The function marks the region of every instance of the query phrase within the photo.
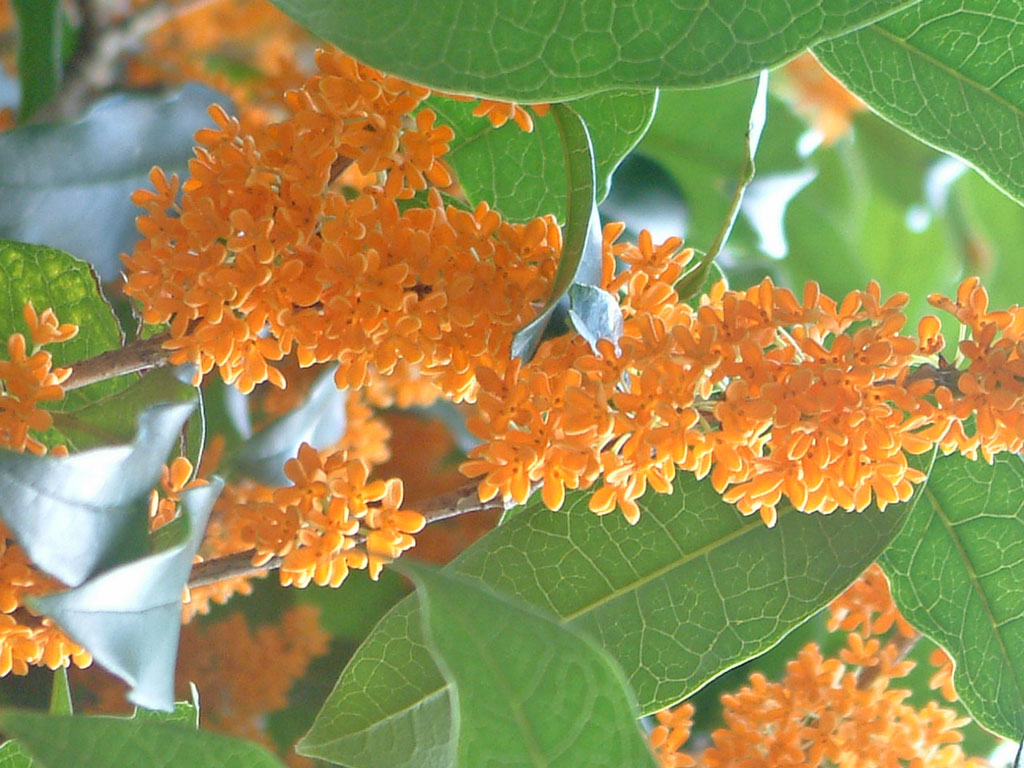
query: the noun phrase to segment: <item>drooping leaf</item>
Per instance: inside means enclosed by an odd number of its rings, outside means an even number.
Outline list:
[[[169,174],[187,175],[187,161],[192,157],[194,131],[211,123],[205,109],[215,101],[230,109],[229,98],[202,85],[188,84],[172,95],[122,94],[100,100],[81,120],[69,124],[31,125],[0,134],[0,237],[62,248],[92,263],[104,281],[117,280],[121,270],[120,253],[130,251],[138,238],[134,221],[139,212],[129,198],[136,189],[149,186],[148,173],[155,164]]]
[[[1024,17],[1016,0],[933,0],[911,6],[906,10],[850,34],[822,43],[814,49],[820,61],[841,81],[883,117],[926,142],[964,159],[1017,201],[1024,204],[1024,91],[1020,86],[1018,63],[1012,53],[1024,47]]]
[[[583,765],[654,766],[654,760],[637,724],[637,706],[620,667],[591,638],[562,624],[555,615],[517,602],[474,581],[430,566],[403,564],[402,570],[413,578],[428,646],[448,681],[457,729],[456,766],[464,767],[501,764],[520,766],[578,766]]]
[[[515,332],[511,346],[511,357],[520,357],[527,363],[533,356],[556,307],[567,302],[563,301],[571,285],[579,283],[595,285],[600,283],[602,256],[602,239],[599,216],[595,200],[595,171],[593,149],[584,121],[571,107],[556,103],[551,109],[561,136],[568,194],[566,223],[563,232],[562,252],[547,301],[535,317]]]
[[[554,116],[534,117],[534,131],[527,134],[511,123],[495,130],[486,119],[472,116],[473,104],[433,96],[427,103],[456,134],[446,161],[450,162],[467,197],[473,203],[486,201],[510,221],[523,221],[551,213],[561,222],[565,221],[567,200],[565,185],[566,171],[561,137]],[[611,174],[642,137],[654,118],[657,96],[655,91],[641,92],[613,92],[597,94],[570,102],[570,106],[584,119],[593,145],[596,174],[596,197],[599,202],[608,194]]]
[[[953,455],[937,460],[921,500],[908,518],[907,525],[879,561],[890,578],[894,600],[909,622],[948,651],[954,662],[954,685],[961,701],[979,724],[1006,738],[1014,739],[1024,731],[1024,589],[1024,461],[1013,455],[1001,455],[991,465]]]
[[[606,90],[661,87],[695,87],[734,80],[785,61],[809,46],[865,24],[910,4],[907,0],[791,0],[782,4],[774,0],[585,0],[546,4],[523,0],[476,0],[472,3],[425,0],[412,4],[398,0],[274,0],[276,5],[313,32],[373,66],[417,82],[445,90],[528,102],[564,100]]]
[[[29,333],[22,314],[25,303],[31,300],[37,312],[52,308],[62,323],[72,323],[79,326],[78,335],[69,341],[49,346],[55,367],[65,366],[121,346],[123,337],[113,311],[97,285],[96,277],[88,264],[63,251],[48,247],[0,240],[0,341],[6,358],[6,340],[14,332]],[[56,407],[61,410],[80,407],[99,398],[121,390],[128,383],[123,378],[97,383],[69,393]],[[3,179],[7,167],[2,148],[5,134],[0,134],[0,232],[6,231],[3,225],[3,209],[9,202],[9,195],[3,188]]]
[[[590,633],[624,669],[645,713],[679,701],[725,670],[768,649],[847,586],[882,551],[901,526],[911,504],[857,514],[807,515],[782,507],[777,527],[768,530],[755,518],[742,518],[708,483],[680,473],[672,495],[647,494],[639,501],[644,513],[635,527],[618,515],[596,516],[587,510],[588,493],[569,492],[562,512],[550,512],[535,500],[456,559],[448,568],[560,616],[575,628]],[[353,657],[300,748],[303,753],[359,768],[402,768],[447,766],[450,703],[444,681],[423,643],[416,603],[406,598],[381,621]]]
[[[0,452],[0,516],[33,562],[68,585],[77,586],[96,573],[137,558],[148,552],[148,515],[144,498],[159,480],[161,469],[191,408],[191,404],[157,405],[139,415],[137,435],[133,444],[98,448],[66,457],[46,457]]]
[[[20,116],[22,120],[28,118],[40,107],[45,104],[56,94],[61,78],[61,5],[59,0],[13,0],[13,7],[17,18],[18,32],[18,70],[21,92]]]
[[[590,345],[596,351],[597,340],[606,339],[617,345],[623,331],[622,310],[617,300],[609,292],[591,285],[576,284],[571,286],[568,293],[570,301],[569,315],[574,328]]]
[[[131,688],[128,699],[146,709],[172,711],[174,707],[173,687],[176,656],[181,623],[181,596],[188,579],[194,557],[202,540],[211,509],[222,487],[222,482],[216,479],[211,485],[191,489],[181,494],[182,525],[171,524],[178,536],[162,550],[111,569],[70,590],[30,599],[32,609],[51,617],[73,638],[87,649],[99,664],[125,681]]]
[[[284,465],[288,459],[295,457],[301,444],[305,442],[318,449],[332,445],[344,436],[347,424],[346,411],[347,392],[338,388],[333,380],[334,367],[321,375],[312,386],[303,404],[274,421],[243,443],[229,460],[227,465],[267,485],[280,486],[290,483],[284,472]]]
[[[197,389],[185,382],[179,372],[172,368],[158,368],[144,375],[121,391],[74,410],[54,414],[54,427],[71,452],[76,452],[99,446],[129,441],[133,438],[139,414],[154,403],[195,403],[197,399]]]
[[[261,745],[180,724],[97,716],[54,716],[23,710],[0,710],[0,727],[23,743],[35,759],[35,768],[123,768],[127,766],[145,766],[149,768],[180,768],[184,766],[201,766],[205,768],[283,768],[282,764]]]

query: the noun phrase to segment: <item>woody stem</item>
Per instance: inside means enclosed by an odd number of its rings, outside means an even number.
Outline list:
[[[163,333],[153,337],[136,341],[124,347],[108,351],[73,364],[71,376],[61,385],[65,391],[81,388],[93,383],[113,378],[117,376],[166,365],[171,352],[163,347],[164,342],[169,338],[169,334]]]

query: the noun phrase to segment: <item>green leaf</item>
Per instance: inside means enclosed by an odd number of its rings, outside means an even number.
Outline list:
[[[929,0],[872,25],[817,46],[814,53],[829,70],[880,115],[929,144],[962,157],[1018,202],[1024,203],[1024,93],[1021,89],[1015,52],[1024,48],[1024,18],[1017,0]]]
[[[53,683],[49,709],[49,713],[53,715],[69,715],[73,714],[73,708],[66,667],[58,667],[54,672]]]
[[[194,730],[199,730],[199,717],[198,694],[193,683],[191,685],[193,696],[193,702],[179,701],[174,703],[172,711],[168,712],[137,708],[131,718],[137,721],[148,722],[167,723],[186,726]]]
[[[602,259],[602,238],[599,217],[595,200],[595,170],[593,149],[585,121],[570,107],[563,104],[554,104],[551,111],[561,134],[567,180],[568,197],[566,222],[563,232],[563,247],[549,296],[545,304],[534,318],[516,331],[511,344],[511,357],[520,357],[527,363],[533,356],[556,307],[562,302],[572,284],[581,283],[594,285],[600,282]]]
[[[476,582],[432,567],[403,563],[400,569],[413,578],[429,648],[450,684],[449,693],[453,701],[453,722],[457,724],[457,766],[507,765],[512,766],[578,766],[583,765],[654,766],[654,761],[638,726],[636,702],[619,667],[592,639],[563,625],[556,616],[519,603]]]
[[[344,584],[344,589],[334,589],[313,584],[302,590],[289,590],[295,602],[317,605],[320,609],[320,625],[332,638],[345,640],[354,644],[361,642],[372,628],[389,609],[410,591],[404,579],[392,571],[384,569],[376,583],[361,574],[351,574]],[[279,593],[284,591],[275,586],[275,591]]]
[[[485,200],[510,221],[526,221],[541,215],[554,214],[561,223],[565,220],[567,200],[565,186],[566,171],[561,136],[554,116],[534,117],[534,131],[527,134],[511,123],[496,129],[484,118],[472,116],[474,104],[433,96],[426,103],[436,112],[440,121],[452,127],[456,134],[449,153],[445,158],[452,166],[467,197],[474,204]],[[597,182],[596,198],[600,202],[608,194],[611,174],[642,137],[654,118],[657,96],[656,91],[638,92],[618,92],[597,94],[570,102],[570,106],[584,119],[593,144]]]
[[[21,89],[20,117],[22,121],[30,117],[35,111],[53,98],[59,88],[61,77],[61,42],[62,34],[61,5],[59,0],[13,0],[13,7],[17,18],[19,42],[17,67]]]
[[[184,403],[195,404],[197,400],[197,389],[181,380],[181,373],[172,368],[159,368],[145,374],[120,392],[105,397],[78,409],[54,414],[54,427],[71,452],[76,452],[99,446],[129,441],[133,438],[138,418],[143,411],[155,403]]]
[[[69,586],[78,586],[93,574],[140,557],[148,552],[148,517],[145,498],[158,481],[163,464],[193,406],[189,404],[157,405],[140,415],[137,437],[131,445],[99,448],[66,457],[46,457],[0,452],[0,515],[34,563]]]
[[[178,768],[196,766],[204,768],[283,768],[282,764],[262,746],[236,738],[177,724],[98,716],[53,716],[22,710],[0,710],[0,727],[23,743],[35,758],[37,768],[123,768],[127,766],[144,766],[148,768]]]
[[[347,424],[346,413],[347,392],[338,388],[334,381],[334,369],[333,365],[315,381],[303,404],[271,423],[241,445],[227,463],[227,467],[241,472],[267,485],[282,486],[290,483],[284,472],[284,463],[297,455],[300,445],[305,442],[319,450],[333,444],[344,436]]]
[[[880,561],[890,580],[894,599],[908,621],[947,650],[954,661],[954,684],[960,700],[981,726],[1012,740],[1024,731],[1024,657],[1019,650],[1024,646],[1024,556],[1024,464],[1017,455],[1000,455],[992,465],[955,456],[937,459],[919,504],[909,516],[905,529],[893,542]]]
[[[809,46],[865,24],[911,4],[906,0],[788,0],[747,0],[739,5],[735,0],[582,0],[539,4],[530,0],[421,0],[413,4],[399,0],[274,0],[275,4],[314,33],[374,67],[439,89],[530,102],[563,100],[606,90],[661,87],[695,87],[738,79],[787,60]]]
[[[0,344],[4,345],[4,358],[7,337],[14,332],[28,333],[22,314],[24,304],[31,299],[37,312],[52,308],[62,323],[73,323],[79,326],[78,335],[71,340],[47,347],[53,356],[54,367],[61,367],[121,346],[123,337],[113,311],[98,286],[95,275],[88,264],[63,251],[48,247],[0,240],[0,318]],[[127,382],[122,379],[97,383],[69,393],[57,408],[63,410],[82,406],[99,398],[121,390]],[[7,166],[0,148],[0,231],[4,230],[2,209],[9,203],[9,195],[3,188],[3,179]],[[1,147],[5,134],[0,134]]]
[[[181,623],[181,594],[188,580],[193,560],[204,535],[209,514],[223,484],[217,480],[207,486],[190,489],[181,494],[184,525],[176,526],[178,537],[166,549],[106,571],[72,590],[30,599],[30,608],[53,618],[71,637],[88,649],[98,663],[132,687],[128,698],[142,708],[170,711],[174,708],[173,688],[175,663]]]
[[[639,502],[645,513],[634,527],[619,515],[597,516],[587,510],[588,492],[569,492],[562,512],[549,512],[536,500],[458,557],[448,569],[555,614],[594,637],[624,669],[646,714],[684,698],[725,670],[764,652],[831,600],[872,562],[900,529],[911,504],[857,514],[807,515],[782,507],[777,527],[768,530],[757,518],[744,518],[707,483],[681,472],[672,495],[646,494]],[[358,768],[409,768],[447,765],[450,702],[444,680],[424,646],[416,602],[408,599],[398,604],[378,625],[350,661],[313,726],[299,746],[300,752]]]
[[[0,768],[39,768],[39,766],[32,758],[28,751],[18,741],[10,740],[0,745]]]
[[[0,237],[62,248],[92,263],[104,281],[118,280],[122,268],[119,253],[130,251],[139,237],[134,222],[140,210],[129,200],[133,190],[149,186],[148,175],[153,166],[159,166],[167,172],[187,176],[187,162],[192,156],[194,131],[211,123],[205,109],[214,101],[231,108],[229,97],[202,86],[190,83],[171,95],[121,94],[100,100],[83,118],[75,123],[25,126],[0,134]]]

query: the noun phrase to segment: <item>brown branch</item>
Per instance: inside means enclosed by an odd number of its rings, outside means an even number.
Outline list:
[[[896,662],[902,661],[910,652],[915,646],[922,636],[920,633],[915,632],[912,636],[908,637],[900,634],[888,643],[897,648],[897,652]],[[866,690],[878,676],[880,672],[880,663],[874,666],[866,667],[857,675],[857,688],[861,690]]]
[[[206,586],[226,579],[257,575],[280,568],[283,558],[275,557],[260,566],[254,566],[251,562],[257,550],[252,549],[198,563],[193,566],[188,583],[189,588]],[[427,525],[465,514],[510,508],[499,499],[481,503],[477,494],[477,483],[470,481],[451,491],[437,496],[426,503],[418,510],[425,519]],[[357,542],[361,542],[365,537],[357,537]]]
[[[73,61],[74,67],[67,70],[65,81],[58,95],[34,115],[33,122],[62,120],[80,114],[95,94],[111,89],[117,82],[117,63],[126,52],[139,49],[148,35],[173,19],[187,14],[208,4],[214,0],[196,0],[175,4],[162,0],[158,0],[121,23],[101,30],[90,29]]]
[[[77,389],[93,383],[126,374],[166,365],[171,351],[164,348],[163,344],[169,337],[166,332],[101,354],[72,364],[72,373],[62,386],[65,391]]]

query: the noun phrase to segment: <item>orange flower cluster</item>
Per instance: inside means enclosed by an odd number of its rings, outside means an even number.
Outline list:
[[[13,333],[7,340],[8,360],[0,360],[0,449],[21,453],[27,451],[37,455],[46,454],[47,448],[32,432],[40,433],[50,428],[53,424],[51,413],[39,407],[39,403],[59,401],[63,398],[62,384],[71,373],[70,369],[52,368],[52,355],[42,349],[45,345],[67,341],[78,333],[77,325],[60,323],[51,308],[38,313],[29,301],[23,308],[23,319],[32,343],[31,352],[24,334]],[[44,665],[52,669],[72,663],[82,668],[92,663],[90,654],[65,636],[49,619],[36,617],[23,606],[26,596],[44,594],[59,588],[59,583],[35,569],[6,527],[0,524],[0,676],[26,674],[30,665]],[[51,450],[54,455],[67,455],[66,447],[56,446]]]
[[[926,452],[934,446],[972,456],[980,447],[984,455],[1024,447],[1024,309],[988,313],[984,291],[974,279],[965,282],[955,303],[933,296],[932,303],[955,314],[972,336],[959,347],[971,364],[963,371],[949,367],[939,355],[944,345],[936,317],[924,318],[916,335],[903,335],[905,294],[883,301],[876,282],[836,303],[809,283],[801,299],[767,280],[745,291],[727,291],[721,283],[693,309],[679,298],[674,287],[692,257],[676,237],[657,247],[644,232],[638,245],[615,243],[622,225],[609,225],[604,232],[604,288],[620,299],[625,329],[617,344],[601,339],[593,349],[579,336],[548,341],[527,367],[515,362],[477,371],[481,387],[470,429],[486,442],[472,451],[463,471],[480,479],[480,496],[523,502],[537,483],[549,508],[561,506],[565,488],[586,488],[603,478],[589,503],[600,514],[619,506],[632,523],[640,517],[636,501],[649,487],[667,493],[677,469],[709,477],[725,500],[773,525],[783,498],[802,511],[864,510],[872,501],[881,507],[908,499],[925,474],[908,465],[907,455]],[[972,433],[967,425],[974,415],[979,423]],[[615,275],[615,259],[628,265]]]
[[[72,374],[69,368],[52,369],[52,356],[41,348],[47,344],[60,343],[74,337],[78,331],[77,326],[59,323],[52,309],[46,309],[38,316],[32,304],[27,302],[22,312],[34,347],[30,355],[24,334],[14,333],[7,340],[8,360],[0,360],[0,447],[17,452],[28,451],[39,456],[47,452],[44,444],[30,435],[28,431],[44,432],[52,426],[52,414],[38,407],[40,402],[51,402],[63,399],[63,390],[60,385]]]
[[[712,732],[712,744],[697,758],[678,751],[688,738],[694,709],[688,704],[658,714],[658,723],[648,738],[662,768],[685,766],[741,766],[773,768],[839,765],[855,768],[893,765],[958,767],[981,766],[981,761],[966,758],[958,744],[963,738],[959,730],[968,720],[931,702],[919,710],[905,703],[910,691],[891,688],[892,683],[908,674],[914,663],[902,660],[897,642],[884,643],[881,636],[896,627],[896,636],[909,637],[916,634],[893,606],[884,574],[876,565],[833,603],[830,627],[851,630],[838,658],[824,659],[815,644],[807,645],[789,665],[783,681],[771,682],[758,672],[750,677],[750,685],[735,694],[723,696],[725,727]]]
[[[351,568],[368,569],[375,580],[382,566],[415,544],[412,534],[423,528],[423,518],[415,512],[399,509],[405,493],[401,479],[370,480],[370,468],[388,460],[390,430],[374,413],[358,392],[346,399],[346,433],[337,444],[320,452],[303,443],[296,458],[288,461],[284,471],[293,484],[283,488],[271,488],[246,479],[228,485],[217,500],[200,554],[203,560],[254,550],[252,562],[258,568],[277,556],[284,559],[278,572],[281,584],[305,587],[311,582],[340,586]],[[211,602],[224,603],[236,592],[251,592],[246,576],[192,589],[185,608],[187,620],[197,613],[207,614]],[[377,389],[377,396],[387,396],[384,388]]]
[[[969,280],[955,303],[934,298],[971,330],[960,351],[971,363],[963,372],[945,364],[938,319],[926,317],[915,334],[903,334],[905,295],[883,301],[877,283],[835,302],[810,284],[800,298],[767,280],[745,291],[715,290],[693,309],[674,290],[692,256],[677,237],[657,246],[645,232],[636,245],[617,242],[622,225],[605,228],[603,288],[619,300],[625,328],[621,339],[589,344],[575,335],[547,341],[528,365],[509,359],[511,339],[547,294],[561,246],[559,229],[547,218],[513,227],[482,204],[472,213],[443,205],[437,188],[452,181],[441,159],[453,134],[420,105],[428,91],[386,76],[337,53],[319,53],[319,73],[285,98],[291,117],[247,134],[218,108],[211,110],[219,128],[202,131],[180,204],[177,181],[153,170],[154,192],[137,191],[143,240],[129,258],[127,292],[141,302],[146,322],[170,324],[172,361],[196,363],[202,375],[217,367],[224,380],[247,392],[260,382],[286,383],[275,362],[293,354],[301,367],[336,361],[338,386],[372,390],[390,377],[417,383],[406,396],[477,402],[470,427],[483,441],[461,470],[480,479],[480,498],[521,502],[539,485],[549,508],[560,507],[566,489],[597,487],[589,504],[598,514],[620,508],[632,523],[640,517],[636,500],[650,487],[666,493],[678,469],[708,476],[727,501],[773,525],[784,498],[803,511],[859,510],[908,500],[925,475],[908,464],[908,456],[939,447],[983,456],[1024,446],[1022,310],[989,313],[983,289]],[[337,181],[348,165],[377,179],[352,196]],[[254,537],[268,553],[287,549],[290,536]]]
[[[258,486],[235,488],[225,501],[227,512],[221,524],[234,547],[244,542],[257,551],[253,564],[259,566],[276,556],[283,558],[280,570],[281,584],[305,587],[311,580],[320,585],[340,586],[351,568],[368,569],[375,581],[383,565],[414,545],[412,534],[423,528],[424,520],[417,512],[401,509],[403,488],[401,479],[369,480],[369,461],[351,456],[345,449],[321,453],[304,443],[297,457],[286,462],[285,472],[293,485],[274,489]]]
[[[176,677],[179,693],[187,693],[189,682],[194,682],[200,691],[204,727],[267,743],[264,727],[266,714],[287,706],[288,693],[294,682],[305,674],[311,660],[327,652],[329,637],[319,625],[319,609],[309,604],[288,608],[273,624],[251,629],[242,614],[234,613],[224,619],[205,624],[196,624],[183,628]]]

